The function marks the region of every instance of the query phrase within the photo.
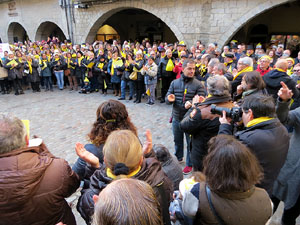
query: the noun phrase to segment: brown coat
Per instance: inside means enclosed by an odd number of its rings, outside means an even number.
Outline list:
[[[37,147],[28,147],[15,150],[11,152],[0,155],[0,225],[53,225],[61,221],[66,224],[71,225],[77,224],[71,210],[64,198],[69,196],[76,191],[79,186],[79,178],[71,169],[68,164],[64,159],[55,158],[48,150],[44,144]]]
[[[217,193],[211,192],[211,197],[213,205],[215,209],[219,215],[227,225],[265,225],[266,223],[272,215],[271,201],[266,191],[257,187],[253,187],[253,188],[246,192],[238,193]],[[197,224],[208,225],[217,225],[219,224],[216,218],[210,208],[205,189],[205,184],[201,182],[200,187],[199,202],[199,206],[198,211],[196,217]]]

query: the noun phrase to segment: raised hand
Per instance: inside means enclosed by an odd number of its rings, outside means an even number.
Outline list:
[[[223,113],[222,117],[219,118],[220,125],[221,124],[230,124],[231,121],[226,117],[226,113],[224,110]]]
[[[278,91],[278,95],[282,100],[283,101],[287,102],[288,101],[292,98],[293,94],[293,92],[289,89],[285,83],[281,81],[280,83],[282,86],[282,88]]]
[[[147,154],[151,151],[153,146],[152,141],[152,135],[150,130],[148,129],[147,129],[145,134],[146,138],[146,142],[145,140],[143,147],[143,152],[145,156]]]
[[[169,94],[171,95],[167,95],[169,96],[167,97],[169,102],[174,102],[175,100],[175,95],[173,94]]]
[[[99,160],[95,155],[90,152],[89,152],[85,149],[83,144],[79,143],[76,143],[75,148],[77,155],[86,162],[90,164],[91,166],[95,168],[99,168],[100,166]]]

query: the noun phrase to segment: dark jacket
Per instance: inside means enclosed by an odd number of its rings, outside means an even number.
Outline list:
[[[208,98],[202,103],[198,107],[192,108],[187,112],[183,120],[181,121],[180,126],[184,132],[192,135],[191,143],[192,147],[192,154],[191,158],[194,170],[198,171],[202,171],[203,167],[203,158],[207,155],[208,147],[207,143],[210,139],[218,134],[220,124],[219,121],[219,116],[215,114],[211,114],[211,104],[214,104],[220,107],[232,108],[234,106],[232,102],[230,97],[224,96],[220,97],[216,96],[213,96]]]
[[[81,61],[79,66],[79,62],[78,57],[73,64],[72,62],[71,65],[74,66],[75,66],[75,75],[77,78],[84,79],[85,74],[86,70],[86,67],[83,65],[86,64],[86,60],[84,57]]]
[[[74,165],[72,166],[72,170],[78,174],[80,178],[80,179],[84,180],[85,184],[85,185],[89,186],[89,181],[90,177],[93,173],[95,170],[86,164],[86,163],[83,159],[79,158],[78,158]],[[103,164],[103,148],[104,144],[101,144],[98,148],[96,145],[92,144],[86,144],[84,147],[85,149],[95,155],[99,160],[100,164]]]
[[[273,185],[285,161],[288,152],[289,144],[289,136],[287,130],[280,122],[276,117],[274,119],[259,123],[250,127],[248,127],[244,130],[236,133],[234,136],[252,150],[252,151],[256,156],[259,162],[263,169],[264,173],[264,177],[260,184],[256,186],[263,188],[267,191],[270,196],[272,195]],[[232,134],[232,126],[225,124],[220,124],[219,134]]]
[[[29,72],[28,77],[30,82],[39,82],[40,80],[39,73],[37,69],[39,66],[38,61],[34,60],[32,60],[32,65],[31,63],[32,69],[32,73],[30,74]],[[24,69],[29,70],[29,67],[28,62],[25,62],[24,67]]]
[[[140,171],[135,175],[132,178],[144,181],[152,187],[161,206],[166,210],[168,215],[168,209],[173,189],[171,181],[169,180],[163,172],[160,163],[154,158],[154,153],[152,153],[150,158],[144,158]],[[100,167],[102,168],[97,169],[93,175],[90,179],[90,188],[81,190],[81,195],[78,201],[77,208],[78,211],[85,220],[87,224],[91,224],[91,217],[94,212],[94,208],[93,195],[98,195],[107,185],[113,181],[113,179],[107,176],[105,164]],[[163,196],[159,193],[164,193]],[[161,192],[162,190],[163,187],[163,192]]]
[[[290,102],[278,102],[277,107],[277,113],[278,117],[282,123],[286,124],[294,128],[292,137],[291,138],[287,158],[274,184],[273,195],[279,199],[284,202],[284,208],[289,209],[295,205],[300,194],[300,153],[299,149],[300,143],[300,108],[294,109],[296,110],[289,111],[289,107]]]
[[[137,81],[143,81],[144,79],[144,78],[141,73],[141,69],[142,69],[144,64],[144,60],[142,59],[136,61],[135,62],[132,66],[133,66],[133,71],[137,70],[138,71],[137,74]]]
[[[53,68],[54,71],[60,71],[65,69],[66,65],[66,63],[63,57],[60,57],[59,60],[55,60],[55,58],[52,59],[51,64]]]
[[[9,65],[7,64],[13,60],[8,59],[4,59],[6,60],[3,63],[3,67],[7,69],[8,71],[8,80],[15,80],[17,78],[22,79],[22,75],[19,70],[21,68],[21,64],[20,64],[18,59],[16,59],[14,60],[18,63],[17,64],[13,69],[12,66],[13,65]]]
[[[79,180],[77,174],[73,172],[65,160],[54,157],[48,150],[44,144],[37,147],[28,147],[15,150],[11,152],[0,155],[0,188],[1,192],[0,207],[0,225],[7,225],[11,224],[18,225],[53,225],[61,221],[65,224],[72,225],[76,225],[75,219],[70,207],[64,198],[69,197],[79,186]]]
[[[40,65],[39,65],[41,68],[41,76],[44,77],[50,77],[52,76],[51,69],[51,63],[47,60],[46,62],[45,60],[46,68],[44,65],[44,60],[41,60]]]
[[[101,77],[105,77],[107,73],[104,72],[107,72],[108,62],[105,56],[101,56],[103,57],[98,57],[96,61],[97,62],[94,67],[94,71],[100,75]]]
[[[205,96],[205,93],[204,88],[200,81],[194,78],[190,79],[183,78],[183,73],[180,78],[172,81],[172,82],[166,95],[165,100],[167,104],[173,104],[172,115],[173,118],[179,121],[181,121],[188,110],[184,108],[187,101],[191,101],[195,95],[204,96]],[[174,93],[175,97],[175,102],[172,103],[168,101],[168,100],[167,96]],[[186,93],[185,95],[185,91],[186,89]]]
[[[290,90],[292,90],[293,94],[293,98],[298,98],[299,94],[299,92],[297,88],[296,89],[296,84],[290,76],[289,76],[284,72],[275,69],[271,71],[263,76],[263,79],[266,85],[266,88],[269,94],[272,95],[275,101],[277,100],[278,96],[277,94],[281,87],[282,87],[280,83],[282,81],[287,85]]]
[[[166,71],[166,67],[168,63],[169,59],[167,56],[161,59],[159,64],[158,67],[158,75],[157,73],[158,78],[171,77],[175,79],[176,75],[177,74],[172,71]],[[174,65],[175,67],[175,62],[174,58],[171,58]]]

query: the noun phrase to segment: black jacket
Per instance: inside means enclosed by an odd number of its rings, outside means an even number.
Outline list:
[[[211,104],[215,104],[221,107],[232,108],[233,104],[230,97],[225,96],[223,97],[213,96],[208,98],[196,108],[191,108],[186,114],[183,120],[181,121],[180,126],[184,132],[192,135],[192,155],[191,157],[194,170],[198,171],[202,171],[203,167],[202,163],[203,159],[207,154],[208,147],[207,144],[210,139],[218,134],[220,122],[219,124],[219,116],[211,113]]]
[[[179,121],[181,121],[188,110],[184,108],[187,101],[191,101],[195,95],[205,96],[205,93],[204,88],[200,81],[194,78],[189,80],[185,80],[182,73],[181,78],[172,81],[172,82],[166,95],[165,100],[167,104],[173,104],[172,115],[173,118]],[[175,102],[172,103],[168,101],[168,95],[169,95],[174,93],[175,97]],[[186,94],[184,94],[185,92],[185,88],[186,90]]]
[[[168,63],[169,59],[167,56],[161,59],[159,64],[158,65],[158,72],[157,74],[158,78],[171,77],[173,77],[175,80],[176,74],[172,71],[166,71],[166,67]],[[171,58],[174,65],[175,67],[175,62],[174,58]]]
[[[263,76],[263,79],[266,85],[266,88],[268,92],[268,94],[272,95],[275,101],[277,100],[278,96],[277,94],[281,87],[282,87],[280,83],[282,81],[287,85],[290,90],[292,90],[293,94],[293,98],[297,99],[299,95],[299,91],[297,87],[296,89],[296,84],[294,80],[284,72],[283,72],[276,69],[272,70]]]
[[[252,151],[256,156],[259,162],[263,169],[264,173],[264,177],[260,184],[256,186],[263,188],[267,191],[270,196],[272,195],[273,185],[278,175],[280,170],[284,163],[288,152],[289,144],[289,136],[287,130],[280,122],[277,118],[268,121],[262,122],[247,128],[244,130],[236,133],[234,136],[252,150]],[[225,124],[220,124],[219,134],[232,134],[232,126]]]
[[[17,64],[13,69],[12,66],[13,65],[9,65],[7,64],[13,60],[8,59],[4,59],[6,60],[3,63],[3,67],[7,69],[8,71],[8,80],[15,80],[17,78],[22,79],[22,75],[19,70],[21,66],[21,65],[17,59],[14,60],[18,63]]]

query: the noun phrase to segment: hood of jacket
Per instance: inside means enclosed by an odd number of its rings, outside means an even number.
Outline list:
[[[269,86],[273,88],[276,88],[281,87],[280,81],[281,83],[281,81],[285,82],[291,78],[284,72],[280,71],[276,69],[275,69],[273,70],[272,70],[268,73],[263,76],[263,78],[267,86]]]
[[[36,147],[27,147],[15,150],[11,152],[2,154],[0,156],[0,210],[8,210],[12,207],[15,208],[17,204],[21,207],[34,195],[37,190],[46,170],[51,163],[55,157],[50,153],[44,144]]]

